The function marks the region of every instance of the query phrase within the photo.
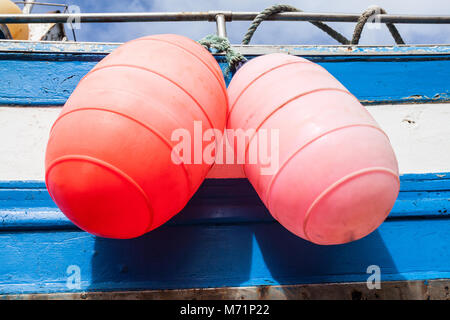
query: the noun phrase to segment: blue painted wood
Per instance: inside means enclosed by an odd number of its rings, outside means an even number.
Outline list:
[[[186,208],[166,225],[137,239],[129,240],[116,240],[97,238],[77,229],[61,215],[49,197],[43,182],[30,181],[0,182],[0,294],[21,293],[39,293],[77,291],[153,289],[289,284],[365,281],[367,266],[375,264],[381,268],[382,280],[408,280],[450,278],[450,215],[441,211],[450,205],[450,173],[406,175],[401,176],[401,193],[390,217],[378,230],[365,238],[349,244],[336,246],[317,246],[294,236],[272,219],[252,188],[245,179],[207,180]],[[81,271],[81,288],[72,290],[66,287],[67,269],[71,265],[77,265]]]
[[[131,240],[114,240],[97,238],[80,231],[0,232],[0,294],[112,290],[196,288],[259,285],[317,283],[365,281],[369,275],[365,273],[369,265],[378,265],[381,269],[382,280],[408,280],[450,278],[450,221],[446,219],[427,220],[403,220],[386,222],[375,232],[363,239],[349,244],[337,246],[318,246],[307,242],[291,234],[275,222],[243,224],[165,226],[137,239]],[[66,287],[67,269],[71,265],[77,265],[81,271],[81,288],[71,290]]]
[[[394,55],[405,54],[409,55],[438,54],[450,54],[450,45],[429,45],[375,46],[353,46],[331,45],[304,45],[300,46],[290,45],[278,45],[273,46],[256,46],[259,50],[262,47],[273,48],[283,52],[290,52],[295,54],[334,55],[364,55],[385,54]],[[122,43],[81,42],[41,42],[19,41],[0,41],[0,52],[19,52],[23,53],[30,52],[42,52],[82,54],[95,53],[110,53]],[[255,47],[250,45],[250,48]]]
[[[365,104],[420,102],[444,102],[450,100],[450,54],[443,54],[438,47],[431,47],[422,54],[411,55],[411,50],[398,48],[399,55],[381,55],[372,47],[373,55],[362,55],[344,56],[332,55],[332,49],[329,55],[303,55],[304,57],[322,65],[341,81],[353,94]],[[53,105],[63,105],[81,78],[100,60],[116,46],[114,45],[99,45],[88,53],[72,52],[69,46],[65,46],[66,52],[54,48],[49,44],[42,45],[30,44],[27,51],[27,45],[22,43],[19,51],[0,50],[0,105],[28,105],[32,106]],[[216,57],[223,71],[226,67],[223,56]],[[226,83],[230,81],[231,75],[226,78]]]
[[[42,181],[0,182],[0,294],[72,291],[66,287],[68,265],[78,265],[81,270],[81,288],[76,290],[111,290],[156,289],[363,281],[367,280],[366,268],[373,264],[381,266],[382,280],[406,280],[450,278],[450,173],[406,175],[401,177],[401,192],[388,220],[375,232],[363,239],[346,245],[322,247],[309,243],[291,234],[273,220],[246,179],[208,180],[184,210],[163,227],[135,240],[113,240],[97,238],[77,229],[60,212],[50,198]],[[351,48],[352,51],[361,50],[361,56],[337,56],[334,48],[317,55],[318,48],[306,57],[324,66],[365,103],[380,103],[448,101],[450,50],[444,46],[430,48],[418,47],[413,56],[409,48]],[[67,46],[59,47],[52,44],[0,43],[0,104],[25,105],[62,105],[81,78],[109,51],[117,45],[105,44],[90,47],[89,52]],[[222,57],[216,57],[224,70],[225,64]],[[397,52],[396,56],[386,55],[390,49]]]
[[[184,210],[170,221],[169,225],[217,224],[226,223],[272,222],[273,219],[250,184],[246,179],[207,179]],[[49,229],[77,229],[74,225],[61,213],[50,197],[43,182],[33,181],[11,181],[7,182],[0,182],[0,230]],[[401,191],[388,219],[408,219],[446,217],[450,217],[450,174],[445,173],[437,174],[409,174],[401,176]]]

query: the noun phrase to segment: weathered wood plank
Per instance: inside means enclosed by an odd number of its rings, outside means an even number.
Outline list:
[[[440,279],[450,279],[450,219],[437,219],[397,220],[387,221],[376,231],[363,239],[345,245],[333,246],[317,246],[294,236],[276,222],[264,222],[187,225],[166,225],[139,238],[131,240],[116,240],[97,238],[84,232],[73,230],[4,230],[0,232],[0,294],[135,290],[144,290],[247,286],[350,282],[365,282],[368,278],[367,268],[372,265],[380,266],[382,281]],[[73,265],[80,269],[80,288],[66,287],[71,275],[67,268]]]
[[[289,48],[288,53],[300,55],[322,65],[341,81],[356,97],[366,104],[394,103],[443,102],[450,100],[449,94],[450,80],[449,74],[450,52],[447,47],[393,47],[382,49],[358,47],[348,51],[355,54],[344,54],[342,48],[330,47]],[[26,105],[35,106],[64,104],[80,79],[99,61],[118,45],[110,44],[97,44],[81,45],[69,44],[32,43],[23,42],[10,44],[0,43],[0,73],[1,81],[0,105]],[[227,67],[223,56],[218,55],[216,57],[223,70]],[[280,47],[274,51],[283,51]],[[248,54],[249,59],[255,55]],[[231,80],[228,75],[225,81]],[[340,54],[336,54],[336,50],[340,50]]]
[[[333,283],[340,282],[364,282],[369,276],[366,271],[369,265],[379,265],[383,282],[394,280],[403,281],[450,278],[450,218],[448,210],[450,193],[448,104],[426,104],[428,105],[368,106],[369,110],[388,133],[399,159],[402,172],[428,174],[402,176],[402,191],[389,219],[377,231],[365,238],[346,245],[325,247],[314,245],[292,235],[272,219],[246,180],[207,181],[185,210],[168,224],[138,239],[121,241],[97,238],[75,228],[62,215],[50,199],[42,182],[4,182],[0,184],[0,294],[79,292],[209,288],[236,287],[237,292],[251,297],[269,292],[276,297],[278,287],[265,286]],[[351,54],[344,54],[341,48],[316,48],[307,54],[308,48],[288,48],[290,53],[300,54],[323,65],[334,74],[365,104],[449,101],[449,78],[450,51],[443,46],[434,48],[351,48]],[[92,45],[88,48],[61,44],[11,43],[16,49],[0,41],[0,104],[27,106],[63,104],[81,77],[115,45]],[[59,112],[57,108],[0,108],[0,154],[0,180],[42,179],[44,150],[49,127]],[[409,294],[413,297],[447,296],[448,286],[442,283],[434,285],[407,282],[406,289],[391,289],[384,297]],[[73,264],[81,271],[80,288],[67,288],[68,268]],[[359,288],[352,292],[352,298],[370,298],[372,293]],[[321,291],[311,289],[304,298],[318,297]],[[306,291],[293,288],[292,296],[303,295]],[[329,289],[330,296],[344,294],[338,289]],[[289,298],[291,291],[283,289],[279,297]],[[238,291],[256,285],[259,291]],[[223,57],[217,56],[224,69]]]
[[[450,114],[450,104],[415,104],[413,105],[390,105],[368,106],[366,107],[389,137],[399,162],[400,172],[404,174],[417,173],[440,173],[450,172]],[[44,164],[45,150],[50,128],[60,112],[61,108],[32,108],[0,107],[0,169],[0,180],[44,180]],[[439,180],[432,180],[430,184],[439,184]],[[215,177],[222,176],[216,174]]]
[[[243,54],[250,55],[257,55],[275,53],[279,52],[297,55],[343,55],[348,56],[371,55],[422,55],[426,54],[441,55],[450,54],[450,45],[400,45],[370,46],[360,45],[356,46],[336,45],[231,45],[237,50]],[[0,52],[15,52],[19,53],[34,52],[44,52],[81,54],[92,53],[110,53],[122,43],[81,42],[31,41],[15,41],[0,41]]]
[[[206,299],[213,300],[229,299],[234,300],[450,300],[450,279],[419,281],[391,281],[383,282],[380,289],[368,289],[367,284],[359,282],[353,283],[316,284],[302,285],[237,287],[166,290],[132,291],[63,293],[43,294],[3,295],[0,299],[11,300],[202,300]]]
[[[168,225],[201,225],[216,224],[273,222],[273,219],[250,184],[247,179],[207,179],[184,210],[170,221]],[[73,230],[78,230],[60,211],[51,199],[43,182],[9,181],[0,181],[0,230],[27,230],[31,229],[46,230],[54,230],[58,229]],[[439,177],[448,174],[401,175],[401,191],[388,219],[450,218],[450,180]]]

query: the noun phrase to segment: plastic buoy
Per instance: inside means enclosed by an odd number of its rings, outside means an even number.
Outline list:
[[[62,110],[51,131],[46,153],[46,184],[53,199],[68,218],[81,228],[95,235],[112,238],[131,238],[139,236],[163,224],[183,208],[205,178],[212,165],[204,162],[174,161],[172,151],[177,142],[172,139],[173,132],[180,129],[189,134],[193,140],[188,143],[194,144],[194,122],[200,123],[202,130],[213,128],[223,131],[226,122],[227,104],[226,88],[219,65],[208,51],[190,39],[175,35],[156,35],[133,40],[121,46],[101,61],[82,79]]]
[[[27,40],[29,36],[29,29],[27,24],[7,24],[7,26],[13,39],[16,40]],[[0,14],[22,14],[21,10],[16,4],[9,0],[0,0]]]
[[[248,178],[271,213],[282,225],[295,234],[314,243],[328,245],[345,243],[362,238],[376,229],[386,218],[393,206],[399,191],[398,164],[388,138],[368,112],[346,88],[322,67],[302,58],[280,54],[271,54],[253,59],[242,67],[233,78],[228,88],[230,112],[227,127],[231,129],[256,130],[246,143],[244,170]],[[248,158],[263,144],[267,138],[270,161],[263,162],[259,159],[253,163]],[[275,164],[274,170],[263,170]]]

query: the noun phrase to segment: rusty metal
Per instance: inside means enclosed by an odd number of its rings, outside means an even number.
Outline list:
[[[111,292],[89,292],[67,293],[37,294],[9,295],[0,295],[0,299],[13,300],[137,300],[157,300],[172,299],[176,300],[193,299],[198,300],[209,299],[218,300],[222,299],[241,300],[262,300],[266,299],[275,300],[399,300],[450,300],[450,279],[440,279],[442,280],[416,281],[399,281],[381,282],[381,289],[368,289],[366,282],[348,283],[314,284],[275,286],[234,287],[216,288],[165,290]]]
[[[96,13],[32,14],[27,15],[9,14],[0,14],[0,23],[64,23],[71,19],[81,23],[97,23],[120,22],[160,22],[164,21],[168,22],[181,21],[215,21],[215,17],[219,14],[224,15],[226,21],[251,21],[257,16],[258,12],[205,11],[206,12],[144,12],[122,13]],[[285,21],[319,21],[342,22],[357,22],[361,14],[331,13],[286,12],[272,15],[268,20]],[[400,23],[423,24],[446,24],[450,23],[450,15],[400,15],[378,14],[373,16],[373,20],[382,23]]]

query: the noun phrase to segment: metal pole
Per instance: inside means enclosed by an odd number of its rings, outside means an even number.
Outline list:
[[[226,26],[226,19],[224,15],[222,14],[217,14],[215,18],[216,22],[217,35],[225,38],[227,37]]]
[[[24,4],[22,12],[25,14],[30,14],[35,4],[35,1],[33,0],[26,0],[28,1],[23,1]]]
[[[265,20],[288,21],[317,21],[340,22],[357,22],[361,15],[362,14],[350,14],[344,13],[340,14],[332,13],[318,13],[296,12],[286,12],[275,14]],[[450,15],[400,15],[378,14],[373,16],[372,20],[382,23],[410,23],[415,24],[450,23]],[[233,12],[231,18],[235,21],[252,21],[257,15],[253,12]]]
[[[216,16],[220,14],[224,15],[226,21],[251,21],[257,16],[258,12],[215,12],[168,12],[162,13],[156,12],[142,13],[138,12],[132,13],[103,13],[55,14],[31,14],[27,15],[7,14],[0,14],[0,23],[65,23],[69,20],[84,23],[89,23],[130,22],[149,22],[156,21],[160,22],[164,21],[168,22],[179,21],[214,21]],[[311,13],[300,12],[287,12],[273,15],[266,20],[289,21],[321,21],[344,22],[357,22],[360,14]],[[382,23],[401,23],[424,24],[450,24],[450,15],[437,16],[421,15],[399,15],[379,14],[373,16],[373,20]]]
[[[40,2],[35,2],[35,0],[26,0],[22,1],[14,1],[15,4],[33,4],[45,6],[53,6],[62,7],[66,7],[69,5],[61,4],[52,3]]]

